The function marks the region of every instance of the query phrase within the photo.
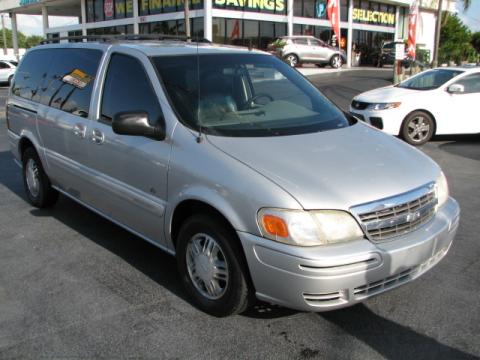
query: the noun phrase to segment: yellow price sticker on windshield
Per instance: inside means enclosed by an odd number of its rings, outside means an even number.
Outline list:
[[[93,77],[91,76],[79,69],[74,69],[72,72],[66,75],[62,78],[62,81],[69,84],[81,89],[82,89],[88,85],[93,79]]]

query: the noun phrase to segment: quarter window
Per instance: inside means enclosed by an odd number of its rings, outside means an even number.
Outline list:
[[[101,121],[105,123],[110,124],[115,114],[120,112],[133,111],[144,111],[148,113],[149,121],[151,125],[156,124],[162,117],[162,112],[155,92],[144,68],[139,60],[130,56],[119,54],[114,54],[111,59],[107,73],[104,86],[101,110]]]
[[[480,73],[475,73],[477,74],[472,74],[465,77],[457,81],[456,84],[459,84],[464,86],[464,93],[480,93]]]
[[[36,95],[42,81],[45,77],[52,58],[52,52],[48,50],[35,50],[28,53],[23,60],[16,72],[12,89],[13,94],[29,100],[35,100]]]

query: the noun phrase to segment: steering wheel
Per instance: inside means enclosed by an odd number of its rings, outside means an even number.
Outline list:
[[[274,99],[271,95],[264,93],[259,93],[249,98],[245,103],[244,107],[252,108],[256,101],[257,100],[261,98],[267,98],[269,101],[270,102],[274,101]]]

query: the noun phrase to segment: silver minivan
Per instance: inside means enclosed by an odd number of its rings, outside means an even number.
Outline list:
[[[95,42],[47,44],[29,50],[17,69],[7,102],[8,137],[14,157],[23,170],[23,179],[28,199],[36,208],[54,205],[59,192],[177,257],[180,276],[194,304],[211,315],[224,316],[244,311],[257,299],[304,311],[324,311],[349,306],[413,280],[437,264],[449,250],[459,223],[459,204],[449,196],[447,182],[439,166],[418,150],[342,112],[294,69],[276,57],[259,51],[212,44],[175,41],[101,41]]]

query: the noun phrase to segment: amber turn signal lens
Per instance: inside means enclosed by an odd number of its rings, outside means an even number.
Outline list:
[[[279,217],[271,215],[264,215],[262,220],[264,229],[271,235],[282,237],[286,237],[285,238],[289,236],[288,229],[287,225],[283,219]]]

